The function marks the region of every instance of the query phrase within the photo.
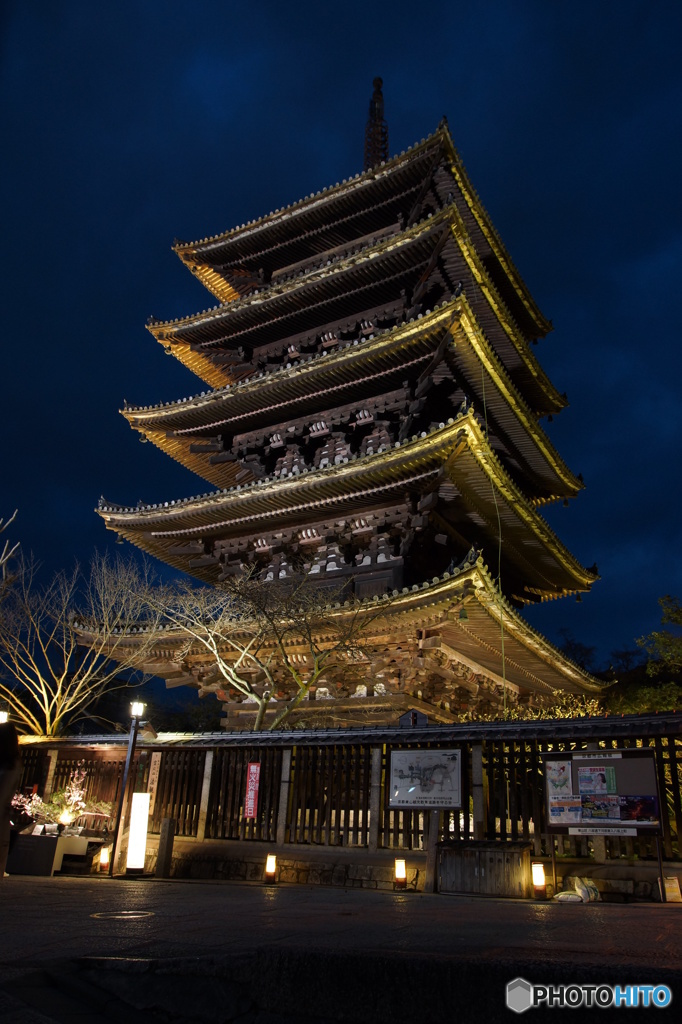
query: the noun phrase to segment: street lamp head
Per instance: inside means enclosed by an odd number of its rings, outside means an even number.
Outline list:
[[[132,702],[130,706],[131,706],[131,713],[132,717],[136,718],[140,718],[144,714],[145,704],[141,702]]]
[[[5,710],[0,710],[0,724],[4,724],[8,722],[9,718],[9,713]]]

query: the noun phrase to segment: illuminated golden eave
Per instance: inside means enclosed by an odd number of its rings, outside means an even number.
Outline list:
[[[521,276],[511,259],[491,219],[469,179],[462,160],[452,141],[449,133],[445,131],[444,136],[451,155],[451,169],[459,188],[480,228],[529,315],[536,323],[538,330],[538,336],[544,336],[552,330],[552,323],[543,316]]]
[[[331,198],[355,192],[363,183],[389,175],[394,168],[412,159],[426,149],[431,148],[444,130],[439,128],[435,133],[392,158],[384,164],[361,173],[289,205],[278,209],[262,217],[213,236],[187,243],[179,242],[173,245],[173,251],[186,263],[193,261],[200,263],[200,253],[210,248],[217,248],[226,241],[237,239],[296,216],[317,206],[323,205]]]
[[[232,387],[223,388],[205,395],[144,409],[129,407],[121,411],[131,425],[158,447],[189,469],[218,486],[231,485],[236,469],[211,467],[204,456],[188,451],[192,441],[201,441],[201,433],[211,430],[219,433],[230,420],[230,408],[240,398],[251,394],[254,410],[265,404],[270,408],[275,407],[277,396],[284,410],[293,408],[300,397],[290,391],[288,399],[283,399],[283,390],[293,382],[311,382],[305,387],[321,395],[338,389],[344,366],[361,358],[368,367],[380,359],[384,353],[399,346],[406,350],[415,340],[429,333],[450,329],[457,344],[467,344],[472,348],[491,382],[564,487],[553,496],[538,499],[538,503],[576,494],[583,486],[561,459],[524,400],[509,378],[499,358],[485,338],[465,297],[461,296],[419,319],[416,323],[404,323],[374,337],[325,355],[319,354],[309,361],[273,371]],[[198,427],[185,426],[186,437],[180,438],[173,432],[180,429],[178,415],[189,416],[201,409],[206,417]],[[325,389],[323,378],[334,382]]]
[[[582,566],[561,543],[544,519],[536,511],[507,473],[491,449],[480,426],[471,411],[423,436],[374,455],[351,459],[347,464],[332,466],[282,478],[266,478],[257,483],[191,499],[162,505],[123,509],[103,503],[98,510],[108,527],[155,554],[165,543],[164,539],[203,537],[218,534],[223,530],[249,532],[263,529],[283,516],[323,514],[358,496],[372,500],[396,488],[409,475],[412,480],[432,478],[442,465],[458,487],[476,491],[474,506],[482,509],[480,489],[467,470],[461,481],[458,459],[466,448],[471,454],[478,471],[504,503],[503,518],[513,525],[515,533],[529,531],[536,541],[549,552],[566,579],[565,584],[541,589],[542,599],[579,590],[587,590],[598,576]],[[509,541],[507,547],[515,560],[528,558]],[[498,527],[489,521],[493,537]]]
[[[472,567],[455,575],[447,573],[419,587],[408,588],[390,598],[386,612],[387,616],[400,615],[408,622],[413,622],[437,631],[447,614],[452,627],[463,633],[472,632],[473,601],[477,603],[508,638],[512,637],[534,657],[557,670],[564,678],[564,685],[581,692],[601,693],[604,686],[569,659],[538,632],[519,614],[500,593],[483,559],[479,558]],[[529,669],[526,664],[517,660],[514,667],[519,674],[525,676],[528,685],[538,690],[545,691],[551,688]],[[458,611],[466,606],[468,618],[460,618]],[[475,637],[475,643],[482,644],[480,637]],[[490,653],[499,655],[497,648]]]
[[[499,678],[499,673],[492,674],[483,663],[484,653],[490,659],[500,658],[499,647],[486,639],[481,623],[493,622],[495,636],[504,631],[506,645],[504,686],[516,690],[521,685],[537,692],[550,693],[559,686],[576,692],[601,693],[604,686],[569,659],[533,628],[500,594],[483,559],[479,558],[472,564],[401,591],[394,590],[393,594],[343,604],[337,603],[326,606],[325,613],[330,622],[366,614],[369,620],[365,642],[368,647],[385,644],[386,634],[414,637],[426,630],[431,635],[454,633],[480,650],[479,661],[473,661],[454,647],[443,644],[440,648],[454,660],[467,665],[480,674]],[[172,661],[179,645],[186,643],[186,637],[176,628],[170,625],[160,632],[157,649]],[[97,636],[82,623],[76,628],[83,642],[93,643]],[[546,666],[557,675],[552,684],[540,676],[541,666]],[[129,649],[134,649],[144,638],[144,633],[130,633]],[[296,651],[297,641],[293,633],[290,648]],[[458,614],[466,608],[466,616]]]
[[[477,192],[473,187],[446,125],[442,124],[433,135],[399,155],[395,156],[387,163],[327,189],[249,223],[200,241],[176,244],[173,249],[197,278],[222,302],[232,302],[239,295],[222,275],[201,259],[201,253],[209,249],[219,248],[221,244],[258,231],[326,203],[332,198],[355,191],[365,183],[391,174],[397,167],[415,159],[426,149],[438,142],[442,144],[449,159],[451,172],[463,198],[529,316],[536,324],[538,336],[543,336],[553,329],[551,323],[543,316],[505,247]]]
[[[566,405],[566,398],[560,395],[543,370],[518,326],[498,293],[477,253],[454,202],[433,217],[427,217],[399,235],[362,249],[328,267],[312,269],[229,304],[171,321],[151,323],[148,328],[157,340],[187,367],[215,389],[236,382],[229,370],[215,366],[202,343],[193,344],[182,337],[182,330],[229,317],[237,310],[263,305],[310,285],[316,284],[396,250],[424,235],[431,233],[441,225],[450,224],[453,237],[465,261],[503,331],[527,370],[545,396],[552,411],[557,411]]]

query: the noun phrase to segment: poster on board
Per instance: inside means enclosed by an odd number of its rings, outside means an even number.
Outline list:
[[[639,832],[660,832],[660,808],[654,750],[644,747],[623,750],[585,751],[543,755],[546,817],[548,831],[579,835],[635,835]]]
[[[389,807],[447,809],[461,807],[461,750],[415,750],[393,751],[391,755],[390,787]]]

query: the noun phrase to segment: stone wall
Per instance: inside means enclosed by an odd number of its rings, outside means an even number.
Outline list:
[[[394,863],[396,856],[406,858],[407,888],[413,891],[423,891],[426,857],[421,851],[379,851],[371,853],[365,848],[289,846],[283,848],[261,843],[232,841],[199,843],[183,838],[175,838],[170,877],[181,879],[208,879],[263,883],[266,855],[273,852],[277,857],[276,882],[309,885],[321,885],[394,891]],[[149,836],[145,872],[154,873],[157,859],[158,837]]]

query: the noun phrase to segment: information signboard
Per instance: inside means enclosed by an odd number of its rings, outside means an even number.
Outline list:
[[[416,750],[392,751],[391,760],[389,806],[395,808],[457,809],[461,807],[461,750]]]
[[[640,833],[660,834],[660,807],[654,750],[638,748],[620,750],[559,752],[543,754],[546,815],[547,831],[572,835],[634,836]]]

